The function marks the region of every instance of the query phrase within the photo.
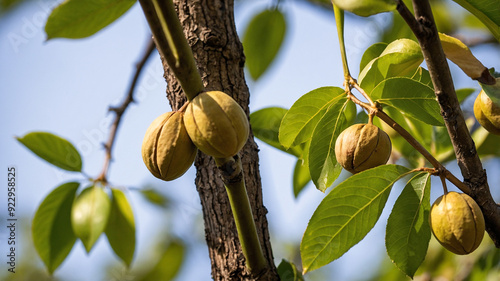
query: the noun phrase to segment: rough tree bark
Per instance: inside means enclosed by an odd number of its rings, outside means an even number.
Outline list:
[[[259,169],[258,148],[251,133],[247,143],[240,153],[250,202],[263,251],[269,265],[269,269],[258,276],[250,276],[245,267],[245,260],[238,240],[238,236],[223,182],[221,180],[214,161],[211,157],[199,152],[195,162],[197,174],[195,183],[200,196],[205,224],[205,235],[212,264],[212,276],[214,280],[279,280],[273,260],[271,245],[269,240],[268,225],[266,217],[267,210],[263,204],[261,183]],[[249,115],[249,91],[245,81],[243,68],[245,60],[242,46],[237,35],[234,19],[232,0],[174,0],[178,15],[188,42],[191,47],[206,89],[222,91],[232,96],[243,108]],[[186,98],[182,92],[181,87],[164,60],[165,78],[167,82],[167,96],[174,110],[178,109],[185,103]]]

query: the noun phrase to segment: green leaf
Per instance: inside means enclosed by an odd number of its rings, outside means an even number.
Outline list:
[[[51,275],[65,259],[70,252],[76,240],[76,236],[73,232],[71,224],[71,209],[76,192],[79,186],[79,182],[70,182],[61,185],[53,190],[43,201],[38,208],[35,214],[32,225],[32,235],[35,248]]]
[[[374,88],[371,94],[372,99],[382,104],[386,104],[399,110],[404,114],[428,124],[436,126],[443,126],[443,121],[440,112],[440,108],[437,102],[433,89],[421,83],[406,77],[396,77],[392,78],[389,78],[383,81]]]
[[[336,87],[323,87],[311,91],[299,98],[292,106],[284,116],[279,129],[279,141],[286,149],[300,144],[309,140],[310,139],[317,124],[321,119],[329,107],[331,103],[336,103],[338,99],[347,97],[343,89]]]
[[[264,72],[268,69],[280,49],[286,33],[286,20],[282,12],[277,9],[265,10],[255,16],[250,22],[246,30],[242,41],[246,58],[246,65],[253,80],[259,79]]]
[[[493,85],[488,85],[480,83],[480,85],[483,90],[494,103],[499,104],[500,104],[500,77],[497,77],[496,79],[496,83]]]
[[[71,213],[71,221],[74,233],[83,243],[87,252],[91,250],[97,240],[104,231],[108,222],[111,206],[111,202],[108,195],[106,193],[100,186],[92,186],[83,190],[77,197],[73,205]]]
[[[112,188],[112,196],[111,207],[108,222],[105,229],[105,233],[112,248],[118,257],[120,257],[125,262],[127,266],[130,266],[134,255],[136,241],[134,217],[132,209],[127,199],[121,190]]]
[[[168,245],[166,250],[163,254],[158,263],[154,266],[152,270],[143,277],[137,280],[146,281],[159,281],[157,280],[168,281],[173,280],[176,276],[180,269],[184,260],[185,250],[184,244],[180,241],[173,241]]]
[[[454,149],[451,141],[450,136],[446,127],[442,126],[443,127],[433,127],[433,135],[432,140],[433,146],[431,146],[431,149],[428,149],[434,156],[437,160],[443,164],[456,158]]]
[[[396,2],[392,0],[332,0],[332,3],[336,5],[340,8],[347,11],[351,12],[357,15],[365,17],[384,12],[393,11],[396,7]]]
[[[431,236],[431,232],[428,219],[430,208],[430,174],[426,173],[419,173],[409,181],[396,201],[388,220],[386,234],[386,246],[388,254],[391,259],[403,273],[412,278],[419,267],[424,260],[426,255],[428,246]]]
[[[421,67],[418,67],[416,71],[411,75],[407,76],[413,80],[417,81],[433,89],[433,84],[430,75],[429,71]]]
[[[136,1],[132,0],[102,0],[96,1],[74,0],[66,0],[54,9],[48,18],[45,29],[48,39],[57,38],[66,38],[77,39],[87,37],[94,34],[110,24],[120,17],[133,6]]]
[[[493,156],[500,157],[500,146],[498,145],[500,142],[500,136],[492,134],[487,131],[483,127],[479,126],[472,135],[473,140],[476,145],[478,155],[482,157]]]
[[[457,3],[470,12],[474,15],[485,24],[492,33],[496,39],[500,42],[500,0],[453,0]]]
[[[304,279],[301,273],[299,272],[294,264],[284,259],[282,259],[282,260],[278,267],[277,268],[278,273],[280,277],[281,281],[304,281]]]
[[[456,94],[459,101],[461,103],[468,97],[477,90],[473,88],[463,88],[461,89],[456,90]]]
[[[370,61],[379,57],[385,49],[386,48],[388,44],[384,42],[380,42],[374,44],[367,48],[363,55],[360,63],[360,67],[359,69],[363,70]]]
[[[286,109],[278,107],[269,107],[254,112],[250,114],[250,123],[254,134],[257,138],[266,143],[278,149],[293,155],[297,157],[300,157],[302,153],[302,150],[300,146],[296,146],[292,147],[288,150],[280,144],[279,139],[279,129],[281,122],[287,111]]]
[[[353,175],[333,189],[323,200],[317,208],[309,222],[300,246],[303,268],[303,273],[317,269],[340,257],[353,246],[363,239],[376,223],[381,214],[393,185],[397,180],[410,171],[406,167],[395,165],[383,165]]]
[[[152,188],[145,188],[140,190],[140,194],[149,202],[155,205],[159,206],[163,208],[167,208],[170,204],[170,200],[167,197],[160,193],[156,190]]]
[[[300,193],[311,180],[308,164],[307,165],[306,160],[298,159],[295,166],[294,170],[293,179],[293,190],[295,198],[297,198]]]
[[[392,12],[392,19],[391,23],[383,32],[382,36],[381,41],[388,43],[398,39],[405,38],[415,40],[417,40],[415,36],[408,25],[398,12]],[[405,1],[409,9],[412,10],[411,2]]]
[[[415,41],[408,39],[399,39],[390,43],[380,55],[379,57],[372,60],[361,70],[358,80],[362,88],[369,94],[375,86],[386,78],[398,76],[404,76],[415,71],[424,59],[419,45]]]
[[[31,132],[22,137],[17,137],[17,140],[34,153],[46,161],[64,170],[81,172],[82,167],[82,162],[80,154],[72,144],[67,140],[47,132]]]
[[[316,186],[316,188],[323,192],[337,179],[340,174],[342,169],[341,165],[337,162],[335,154],[335,143],[339,134],[348,127],[344,113],[345,108],[350,101],[345,96],[339,96],[336,102],[331,104],[321,120],[320,120],[315,129],[312,137],[309,152],[309,170],[312,180]]]

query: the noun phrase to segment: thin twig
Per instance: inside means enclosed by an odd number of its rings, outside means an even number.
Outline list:
[[[107,141],[104,145],[105,150],[106,154],[103,168],[100,175],[97,177],[96,181],[107,182],[107,175],[112,158],[112,150],[119,126],[123,115],[130,104],[134,102],[134,94],[137,83],[141,73],[148,59],[151,55],[156,46],[151,38],[140,60],[137,64],[135,73],[130,85],[127,93],[121,105],[114,107],[110,107],[109,110],[115,113],[115,118],[113,124],[111,125],[109,137]]]

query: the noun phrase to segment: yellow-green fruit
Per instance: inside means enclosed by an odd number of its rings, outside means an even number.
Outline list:
[[[349,127],[338,136],[335,146],[336,159],[344,168],[352,173],[360,172],[386,163],[391,155],[392,146],[389,136],[383,131],[376,126],[371,124],[356,124]]]
[[[225,93],[218,91],[211,91],[201,93],[192,100],[188,104],[184,118],[186,129],[189,135],[197,147],[206,154],[218,158],[225,158],[233,156],[238,153],[247,141],[249,133],[249,125],[247,116],[241,107],[235,100]]]
[[[194,161],[197,151],[196,147],[191,140],[185,128],[183,120],[183,113],[179,111],[177,112],[168,112],[155,119],[148,128],[143,141],[142,148],[142,154],[143,160],[146,166],[153,175],[158,178],[167,181],[173,180],[183,175],[190,167]]]
[[[429,220],[433,234],[443,247],[456,254],[463,255],[471,253],[480,245],[484,235],[485,228],[485,224],[482,212],[480,208],[474,200],[466,194],[454,192],[450,192],[436,199],[431,208]]]
[[[489,132],[495,134],[500,135],[500,107],[492,101],[484,91],[481,91],[475,101],[474,106],[474,114],[479,123]]]

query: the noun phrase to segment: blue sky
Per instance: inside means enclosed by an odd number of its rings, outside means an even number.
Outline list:
[[[50,0],[37,0],[0,19],[0,111],[2,123],[0,154],[1,180],[6,183],[6,168],[12,164],[18,169],[18,215],[31,219],[38,205],[53,188],[62,183],[80,177],[57,169],[39,159],[15,141],[14,136],[21,136],[32,131],[48,131],[68,139],[78,148],[83,156],[85,174],[96,177],[103,165],[104,153],[100,145],[107,137],[112,115],[107,113],[108,107],[121,101],[132,77],[135,65],[147,41],[148,28],[139,5],[135,5],[124,17],[90,38],[78,40],[57,39],[46,42],[43,25],[50,11]],[[142,162],[140,151],[143,135],[152,120],[170,109],[165,93],[165,84],[159,58],[156,54],[149,62],[138,86],[137,103],[131,106],[124,117],[114,149],[115,160],[112,164],[109,179],[115,185],[136,188],[149,184],[155,185],[178,202],[178,206],[167,222],[162,221],[165,217],[159,209],[148,204],[133,192],[127,193],[134,209],[137,224],[138,246],[137,260],[148,255],[150,246],[166,228],[174,229],[176,235],[181,236],[189,234],[193,226],[203,230],[198,196],[195,189],[193,169],[176,181],[165,183],[151,176]],[[341,86],[343,77],[333,15],[298,2],[285,1],[285,12],[289,24],[284,48],[271,68],[258,82],[248,81],[252,96],[250,104],[251,112],[269,106],[290,107],[301,95],[321,86]],[[268,209],[272,240],[298,243],[313,211],[324,195],[310,184],[297,200],[293,198],[291,176],[295,159],[260,142],[260,170],[263,181],[264,203]],[[366,239],[328,267],[341,280],[364,277],[358,269],[377,267],[376,258],[385,253],[383,236],[385,227],[384,216]],[[352,74],[358,74],[358,63],[364,49],[373,43],[382,26],[390,23],[390,16],[382,14],[363,22],[354,17],[347,16],[347,45]],[[56,274],[64,278],[73,274],[75,270],[86,271],[93,269],[97,277],[103,261],[115,260],[106,240],[102,236],[97,246],[88,257],[79,242]],[[190,261],[184,268],[181,280],[210,280],[210,266],[206,246],[201,246],[190,252]],[[253,1],[236,7],[237,29],[242,30],[253,14],[268,6],[268,1]],[[487,47],[477,52],[480,60],[499,63],[500,55]],[[453,67],[457,85],[477,88],[477,84],[471,81]],[[274,254],[277,262],[289,256],[286,248],[276,247]],[[30,247],[29,237],[19,237],[21,247]],[[203,234],[194,237],[199,245],[203,245],[204,239]],[[6,202],[6,191],[0,191],[0,202]],[[0,244],[2,265],[6,245]],[[0,241],[4,241],[5,233],[2,227]],[[189,270],[189,266],[197,266],[197,271]],[[397,192],[393,192],[390,200],[394,200]],[[6,216],[1,209],[0,218]]]

